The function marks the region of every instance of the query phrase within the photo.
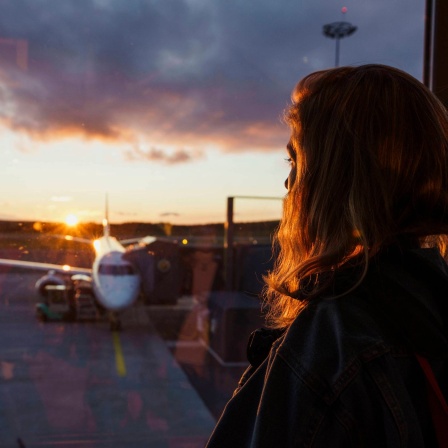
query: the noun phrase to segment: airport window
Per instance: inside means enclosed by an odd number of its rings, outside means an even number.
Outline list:
[[[106,275],[117,276],[134,275],[135,273],[134,269],[129,265],[119,265],[101,264],[98,269],[99,274]]]
[[[425,0],[350,0],[338,6],[333,0],[258,1],[206,0],[0,0],[0,320],[0,447],[61,446],[183,448],[202,448],[247,365],[246,346],[251,332],[264,325],[261,303],[263,276],[273,265],[272,239],[281,217],[289,166],[285,160],[289,131],[281,118],[295,83],[306,74],[338,65],[380,63],[396,66],[422,80]],[[92,273],[96,265],[99,273],[116,278],[117,289],[100,298]],[[345,22],[357,28],[339,40],[323,32],[324,26]],[[46,300],[35,286],[37,281],[49,286],[55,300]],[[115,252],[108,262],[100,260],[109,249]],[[124,301],[120,282],[126,283],[127,297]]]

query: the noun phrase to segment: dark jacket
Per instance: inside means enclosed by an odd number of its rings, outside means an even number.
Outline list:
[[[335,447],[417,448],[437,446],[427,401],[425,377],[415,358],[416,352],[429,360],[444,395],[448,398],[448,271],[446,263],[435,249],[419,249],[405,250],[393,248],[374,258],[363,283],[350,294],[335,299],[323,297],[311,303],[296,319],[287,331],[274,342],[262,361],[263,344],[257,344],[256,339],[266,342],[272,336],[268,330],[255,332],[249,356],[253,365],[248,368],[211,435],[207,448],[228,448]],[[343,272],[335,279],[334,290],[343,289],[350,284],[350,271]]]

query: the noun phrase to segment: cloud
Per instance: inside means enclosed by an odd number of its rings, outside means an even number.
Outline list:
[[[180,214],[176,212],[165,212],[158,215],[161,217],[167,217],[172,216],[176,217],[181,215]]]
[[[225,0],[92,0],[56,2],[52,0],[3,0],[0,25],[5,43],[0,43],[0,99],[2,103],[0,120],[11,128],[42,140],[73,136],[124,143],[124,157],[128,160],[143,160],[166,164],[187,163],[203,158],[208,147],[225,151],[272,151],[283,147],[287,133],[279,118],[296,81],[309,72],[332,66],[334,59],[334,43],[322,35],[322,24],[339,20],[339,11],[331,0],[309,0],[276,2],[260,0],[255,9],[251,3]],[[366,0],[362,3],[349,0],[347,4],[349,12],[343,19],[352,21],[359,27],[354,35],[341,41],[341,63],[380,62],[398,66],[419,77],[422,57],[423,0]],[[11,41],[22,42],[22,54],[18,55]],[[23,42],[28,42],[25,63]]]
[[[175,149],[174,151],[170,152],[160,148],[152,147],[146,150],[140,148],[140,146],[134,145],[132,150],[127,150],[125,153],[125,158],[129,161],[140,161],[145,160],[158,162],[170,165],[188,162],[203,158],[204,156],[202,151],[195,150],[191,151],[181,148]]]
[[[133,216],[138,216],[138,213],[127,212],[121,211],[114,211],[114,215],[120,216],[124,216],[128,217]]]

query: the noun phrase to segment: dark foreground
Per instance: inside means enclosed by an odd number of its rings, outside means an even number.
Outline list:
[[[203,447],[226,400],[243,368],[238,366],[225,367],[216,362],[203,345],[193,339],[189,341],[176,341],[156,331],[158,313],[148,308],[136,307],[127,311],[123,317],[123,332],[109,332],[108,322],[39,322],[33,313],[36,300],[33,285],[39,274],[1,273],[0,281],[0,447],[112,447],[190,448]]]

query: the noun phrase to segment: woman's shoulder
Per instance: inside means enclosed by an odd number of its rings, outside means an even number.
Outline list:
[[[351,366],[361,365],[365,360],[388,353],[412,356],[415,352],[429,356],[439,356],[448,353],[446,326],[448,322],[446,298],[448,282],[444,272],[437,266],[428,263],[428,258],[424,258],[422,263],[411,260],[407,255],[399,260],[389,259],[374,264],[369,271],[364,282],[354,290],[340,297],[332,298],[321,298],[311,303],[304,309],[290,326],[277,352],[294,370],[327,376],[333,379]]]
[[[364,359],[369,358],[372,354],[377,355],[389,351],[391,346],[390,339],[378,319],[366,304],[365,297],[352,293],[344,297],[320,300],[307,306],[291,325],[277,351],[279,356],[294,370],[322,376],[329,375],[334,379],[351,365],[358,364]]]

